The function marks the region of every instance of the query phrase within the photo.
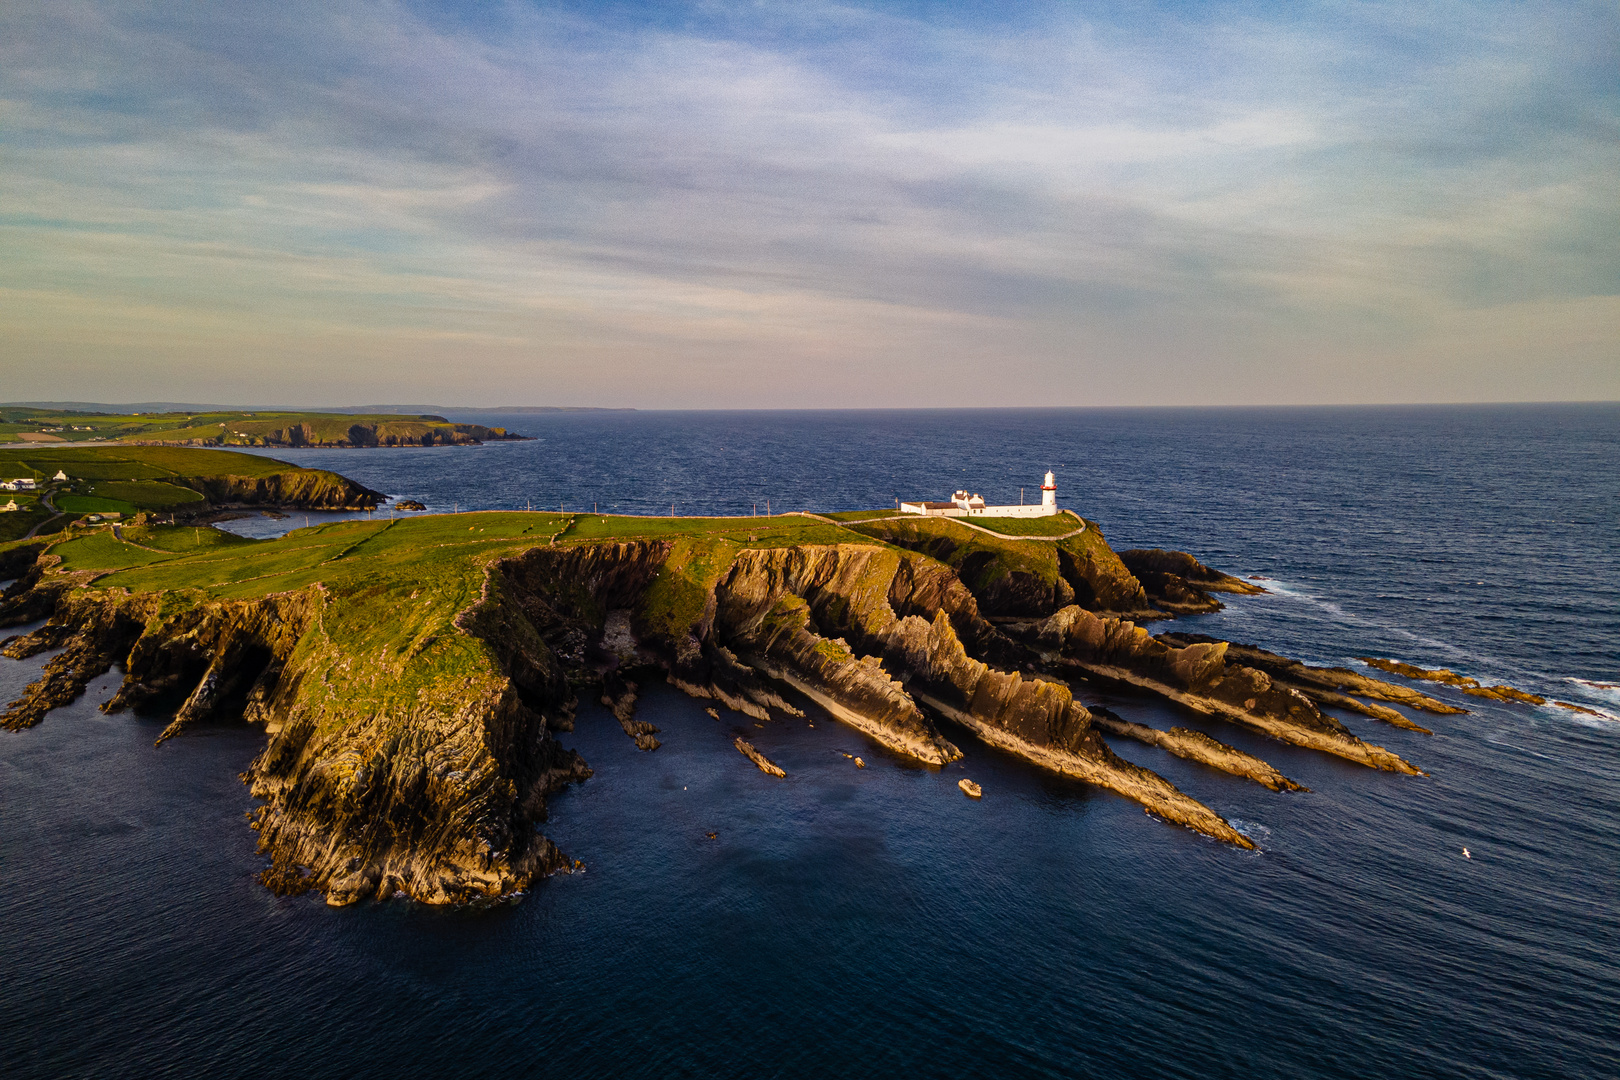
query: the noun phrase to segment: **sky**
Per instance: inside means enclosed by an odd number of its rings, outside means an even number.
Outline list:
[[[0,3],[0,398],[334,405],[372,402],[714,408],[1279,404],[1620,399],[1620,9],[1613,3],[830,3],[562,4],[61,2]]]

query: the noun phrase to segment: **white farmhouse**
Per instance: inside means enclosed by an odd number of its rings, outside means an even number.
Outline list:
[[[0,513],[9,512],[16,512],[20,509],[14,499],[7,502],[4,506],[0,506]]]
[[[69,478],[64,470],[59,469],[53,478],[54,481],[63,482],[67,481]]]
[[[1004,517],[1027,518],[1057,515],[1054,474],[1048,470],[1042,488],[1042,501],[1038,504],[988,506],[980,495],[961,490],[956,491],[949,502],[922,501],[918,502],[901,502],[901,512],[929,516],[958,517]]]
[[[36,481],[32,478],[19,478],[11,481],[5,486],[7,490],[22,491],[31,491],[36,489]]]

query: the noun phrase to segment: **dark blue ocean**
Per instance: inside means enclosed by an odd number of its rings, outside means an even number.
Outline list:
[[[1420,718],[1432,737],[1345,715],[1349,727],[1430,771],[1418,779],[1377,773],[1134,698],[1078,692],[1142,723],[1196,726],[1267,759],[1312,791],[1283,796],[1130,742],[1115,745],[1248,830],[1261,850],[1243,853],[1149,818],[1133,803],[1038,771],[947,729],[968,759],[942,772],[907,766],[825,717],[747,730],[790,775],[778,782],[751,768],[698,703],[658,686],[642,700],[664,746],[642,754],[604,710],[586,703],[571,737],[596,776],[553,800],[546,832],[589,870],[544,881],[519,903],[483,910],[435,910],[397,901],[333,911],[313,897],[278,899],[259,886],[243,771],[263,737],[227,726],[151,747],[163,720],[99,714],[117,673],[31,731],[0,736],[0,1077],[587,1076],[1620,1077],[1620,689],[1620,620],[1620,405],[1331,409],[556,414],[488,418],[538,439],[463,449],[281,452],[437,509],[537,507],[696,514],[871,507],[965,487],[1008,501],[1055,469],[1061,503],[1099,522],[1113,545],[1180,547],[1231,573],[1265,576],[1272,591],[1177,625],[1325,663],[1378,653],[1604,709],[1610,719],[1454,696],[1470,715]],[[0,696],[12,698],[44,662],[0,660]],[[246,531],[303,524],[258,518],[233,525]],[[961,775],[983,784],[982,802],[958,794]]]

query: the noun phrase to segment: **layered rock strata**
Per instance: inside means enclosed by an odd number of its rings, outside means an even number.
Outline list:
[[[1394,660],[1368,657],[1362,657],[1363,662],[1372,667],[1408,678],[1454,686],[1466,694],[1498,701],[1508,701],[1536,705],[1546,704],[1548,699],[1502,684],[1487,686],[1471,677],[1461,675],[1448,669],[1425,669]]]
[[[629,608],[639,644],[665,655],[672,684],[761,720],[785,703],[770,684],[789,686],[893,752],[936,767],[960,758],[961,751],[941,734],[929,714],[948,717],[992,743],[1048,768],[1116,790],[1165,818],[1241,846],[1251,845],[1216,814],[1151,772],[1117,758],[1090,725],[1090,717],[1063,683],[994,668],[986,659],[1014,660],[1025,652],[980,615],[975,598],[949,568],[923,556],[867,543],[733,549],[724,560],[706,562],[701,594],[689,591],[699,567],[666,542],[537,548],[494,566],[541,632],[555,643],[604,636],[609,611]],[[688,613],[671,619],[671,605]]]
[[[968,654],[967,640],[983,655],[1011,655],[1017,648],[979,615],[975,599],[945,567],[909,554],[859,544],[742,552],[718,588],[715,625],[735,640],[739,653],[775,675],[796,681],[837,715],[897,751],[931,764],[944,764],[961,756],[937,731],[918,705],[959,723],[984,740],[1036,764],[1114,790],[1164,818],[1242,847],[1251,843],[1208,808],[1153,773],[1116,757],[1092,727],[1090,715],[1063,684],[996,669]]]
[[[1204,714],[1219,717],[1285,741],[1383,770],[1417,775],[1418,769],[1387,749],[1361,741],[1299,691],[1276,684],[1268,674],[1255,668],[1226,664],[1227,642],[1212,642],[1176,647],[1153,638],[1147,631],[1126,620],[1101,617],[1071,605],[1036,626],[1033,637],[1053,663],[1119,684],[1139,687]]]
[[[1467,712],[1412,689],[1387,682],[1341,667],[1316,667],[1246,644],[1228,643],[1227,656],[1232,660],[1267,673],[1279,684],[1298,690],[1319,704],[1342,708],[1375,718],[1400,728],[1431,734],[1430,730],[1415,723],[1394,709],[1357,698],[1364,698],[1399,704],[1415,710],[1441,715],[1459,715]],[[1214,638],[1196,634],[1161,633],[1157,639],[1175,647],[1216,642]]]
[[[1127,721],[1107,711],[1092,708],[1093,721],[1102,731],[1161,748],[1181,758],[1194,761],[1214,769],[1251,780],[1275,791],[1303,791],[1308,790],[1285,776],[1265,761],[1212,738],[1204,733],[1177,726],[1166,731]]]

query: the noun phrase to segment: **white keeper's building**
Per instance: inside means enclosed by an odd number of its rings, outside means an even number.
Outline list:
[[[1059,512],[1056,504],[1054,473],[1047,471],[1042,488],[1042,501],[1038,504],[987,506],[980,495],[961,490],[954,493],[950,501],[942,502],[928,501],[900,503],[901,512],[929,516],[958,517],[1011,517],[1026,518],[1052,516]]]

